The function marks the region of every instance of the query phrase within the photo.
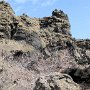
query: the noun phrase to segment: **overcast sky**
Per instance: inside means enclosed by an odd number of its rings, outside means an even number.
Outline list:
[[[16,14],[17,15],[22,15],[20,14],[24,13],[28,14],[31,17],[41,17],[50,16],[53,10],[57,8],[57,9],[61,9],[62,10],[67,14],[68,14],[71,25],[71,32],[73,36],[74,37],[78,39],[81,38],[79,39],[84,38],[82,39],[87,38],[89,38],[90,40],[90,0],[5,0],[10,3]]]

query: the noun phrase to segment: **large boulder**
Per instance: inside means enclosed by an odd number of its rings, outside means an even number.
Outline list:
[[[80,89],[79,85],[74,82],[73,81],[71,77],[65,74],[55,73],[51,73],[47,75],[43,75],[39,77],[41,78],[38,78],[37,82],[36,80],[36,85],[34,89],[32,90],[80,90]]]

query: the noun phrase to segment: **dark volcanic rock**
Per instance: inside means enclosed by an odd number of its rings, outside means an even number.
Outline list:
[[[40,18],[32,18],[24,14],[20,16],[15,16],[15,14],[9,4],[4,1],[1,1],[0,4],[0,55],[0,90],[89,90],[90,88],[90,41],[89,39],[83,40],[77,40],[73,38],[72,37],[70,30],[70,25],[68,17],[63,11],[55,9],[52,13],[52,16],[48,17]]]

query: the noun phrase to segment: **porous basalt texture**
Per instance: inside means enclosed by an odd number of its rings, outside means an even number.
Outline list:
[[[20,16],[16,16],[9,4],[4,1],[1,1],[0,4],[0,90],[89,90],[90,88],[90,41],[89,39],[83,40],[77,40],[72,37],[70,30],[70,25],[68,17],[63,11],[55,9],[52,13],[52,16],[41,18],[32,18],[25,14],[24,14]]]

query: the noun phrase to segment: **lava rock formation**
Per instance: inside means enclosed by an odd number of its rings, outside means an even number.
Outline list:
[[[32,18],[25,14],[24,14],[20,16],[16,16],[13,10],[9,4],[4,1],[1,1],[0,4],[0,90],[90,90],[90,39],[82,39],[78,40],[72,37],[70,30],[70,25],[68,17],[63,11],[55,9],[52,13],[52,16],[48,17],[40,18]]]

